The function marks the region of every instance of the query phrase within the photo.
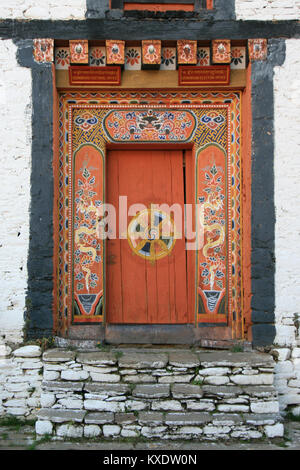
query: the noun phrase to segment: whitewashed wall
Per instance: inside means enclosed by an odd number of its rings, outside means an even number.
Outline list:
[[[86,10],[86,0],[8,0],[0,0],[0,18],[31,19],[62,19],[84,19]],[[284,20],[300,18],[300,0],[236,0],[235,3],[237,19],[250,20],[267,20],[280,19]]]
[[[275,277],[276,309],[276,334],[275,342],[279,347],[279,358],[276,377],[277,385],[281,395],[281,405],[283,409],[288,405],[297,405],[294,412],[300,415],[300,343],[298,318],[300,322],[300,135],[299,131],[300,127],[300,40],[290,38],[286,43],[286,59],[283,66],[275,68],[274,85],[275,141],[275,201],[276,215],[275,238],[276,273]]]
[[[10,0],[0,0],[0,18],[29,19],[39,19],[43,20],[48,19],[58,20],[77,19],[84,19],[86,10],[86,0]]]
[[[0,277],[1,281],[0,294],[0,335],[5,334],[7,340],[16,341],[21,338],[27,281],[27,262],[29,231],[30,181],[31,153],[31,74],[30,70],[19,66],[16,59],[16,47],[11,40],[0,40],[0,101],[1,105],[0,152],[1,183],[0,188],[0,217],[1,221],[0,244]]]
[[[235,0],[236,16],[237,19],[248,20],[285,20],[300,19],[300,0]]]

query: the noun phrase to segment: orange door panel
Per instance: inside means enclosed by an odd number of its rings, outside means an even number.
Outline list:
[[[116,238],[107,240],[107,323],[175,324],[188,322],[187,291],[187,266],[185,246],[185,240],[182,235],[184,215],[184,195],[183,152],[179,150],[113,150],[108,153],[107,162],[107,201],[116,208],[117,229]],[[119,227],[119,217],[121,210],[119,206],[119,196],[127,196],[127,209],[136,204],[143,205],[128,217],[123,226]],[[163,204],[179,208],[176,217],[164,207],[154,208]]]

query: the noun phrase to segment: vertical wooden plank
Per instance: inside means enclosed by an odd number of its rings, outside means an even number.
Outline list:
[[[124,323],[147,323],[147,289],[145,267],[145,260],[141,257],[133,252],[130,247],[127,239],[120,240],[121,248],[122,293],[123,299]],[[118,151],[119,155],[119,194],[128,197],[128,209],[132,204],[145,203],[149,197],[149,185],[147,182],[148,175],[144,166],[146,161],[143,151],[138,150],[136,151]],[[131,218],[129,216],[128,223]]]
[[[181,206],[181,226],[175,227],[181,237],[176,240],[173,256],[169,257],[172,262],[174,273],[175,309],[175,317],[173,321],[180,323],[187,323],[187,289],[186,266],[186,258],[185,241],[183,232],[184,224],[184,190],[183,167],[183,156],[182,151],[177,151],[175,152],[169,152],[169,155],[171,166],[172,202]]]
[[[194,151],[188,149],[185,153],[185,186],[186,212],[185,223],[188,224],[188,228],[190,232],[190,236],[192,236],[192,232],[195,233],[196,226],[195,225],[195,156]],[[187,319],[188,323],[194,323],[196,319],[195,304],[196,301],[195,266],[196,251],[189,246],[196,238],[192,239],[186,239],[186,241],[188,248],[186,252],[187,258],[187,290],[188,312],[188,317]],[[188,216],[188,205],[190,208],[192,217]]]
[[[147,323],[155,324],[159,322],[159,317],[158,312],[160,301],[160,297],[158,293],[157,276],[157,262],[150,262],[145,259],[145,267],[147,290]],[[150,204],[154,202],[154,195],[156,194],[157,170],[159,171],[155,165],[155,152],[149,151],[144,155],[145,172],[149,177],[149,183],[151,190],[151,200],[148,201],[148,209],[150,206]]]
[[[107,321],[113,323],[124,322],[123,310],[122,287],[121,264],[121,249],[119,235],[119,228],[117,223],[116,240],[108,239],[106,243],[107,249],[106,263],[107,283]],[[116,216],[118,216],[119,204],[118,200],[119,192],[119,173],[118,154],[115,152],[109,152],[107,156],[107,202],[116,208]]]
[[[169,256],[165,256],[155,262],[156,275],[157,303],[157,323],[170,323],[172,318],[171,313],[174,309],[173,301],[174,296],[170,287],[170,279]],[[153,203],[160,205],[165,204],[170,204],[171,200],[171,193],[170,168],[169,164],[168,153],[163,151],[153,151],[152,157],[153,185]]]

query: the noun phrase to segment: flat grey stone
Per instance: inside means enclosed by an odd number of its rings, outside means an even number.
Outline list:
[[[134,389],[132,393],[133,396],[144,398],[165,398],[170,396],[170,386],[166,384],[148,384],[138,384]]]
[[[182,412],[180,413],[167,413],[165,419],[165,424],[172,426],[185,425],[201,425],[212,421],[212,417],[210,413],[202,412]]]
[[[98,351],[100,352],[84,352],[78,354],[77,358],[77,362],[84,364],[104,366],[109,365],[113,365],[117,363],[117,355],[111,352],[104,352]]]
[[[152,368],[162,368],[166,366],[168,361],[168,357],[166,354],[146,353],[126,353],[126,351],[119,360],[119,367],[131,368],[135,369]]]
[[[235,425],[239,424],[240,425],[244,424],[246,422],[240,414],[232,413],[212,413],[212,420],[214,425],[230,425],[231,422]]]
[[[173,352],[169,353],[169,364],[173,366],[185,368],[190,368],[197,367],[201,364],[199,360],[198,355],[188,351],[181,351],[179,352]]]
[[[208,352],[200,353],[199,356],[200,362],[202,367],[248,367],[274,367],[274,361],[271,355],[263,353],[251,352],[238,352],[236,353],[228,351],[215,351],[213,352]]]
[[[55,381],[43,381],[42,384],[42,389],[45,391],[52,391],[56,392],[63,391],[82,391],[84,383],[82,382],[75,382],[67,381],[69,382]]]
[[[274,386],[273,385],[269,386],[263,385],[259,385],[255,386],[244,386],[243,389],[243,394],[246,395],[263,398],[263,397],[268,398],[276,398],[277,396],[277,391],[276,391]]]
[[[137,420],[137,418],[134,413],[115,413],[115,422],[118,424],[122,424],[122,425],[135,423]]]
[[[163,376],[159,377],[158,382],[163,384],[182,383],[188,383],[196,376],[193,374],[188,374],[190,375],[182,374],[177,374],[179,375]]]
[[[143,383],[144,384],[148,383],[148,384],[157,382],[155,377],[151,374],[139,374],[135,375],[125,375],[123,378],[124,382],[135,384]]]
[[[72,421],[82,423],[87,411],[80,410],[76,410],[54,409],[42,409],[38,411],[37,416],[40,420],[48,420],[52,422],[60,423]]]
[[[46,362],[68,362],[74,360],[77,354],[73,351],[60,349],[61,348],[56,348],[58,349],[52,349],[48,350],[43,353],[43,360]]]
[[[115,383],[111,384],[105,383],[85,383],[84,386],[84,391],[91,393],[100,394],[106,393],[109,396],[115,396],[127,394],[130,392],[130,386],[126,384]]]
[[[154,425],[154,426],[163,424],[163,419],[164,415],[162,412],[148,411],[144,412],[140,412],[139,415],[138,420],[140,424],[143,424],[149,426]]]
[[[112,423],[114,418],[114,414],[111,412],[88,412],[84,418],[84,422],[87,424],[101,424]]]
[[[13,355],[16,357],[24,357],[28,358],[37,357],[41,356],[42,352],[40,347],[36,345],[26,345],[28,346],[24,346],[13,351]]]
[[[257,414],[253,413],[244,413],[243,416],[247,424],[252,424],[257,426],[266,425],[271,425],[280,422],[282,422],[282,418],[279,414],[273,413],[275,414],[269,413],[261,413]]]
[[[203,392],[202,388],[198,385],[188,384],[182,384],[178,383],[173,385],[171,390],[172,392],[172,396],[175,398],[181,399],[192,398],[200,398],[203,396]]]
[[[229,398],[236,397],[240,395],[243,395],[243,390],[241,387],[232,385],[233,386],[223,386],[207,385],[203,385],[202,388],[204,396],[205,397],[210,397],[217,398],[215,397],[224,398]]]

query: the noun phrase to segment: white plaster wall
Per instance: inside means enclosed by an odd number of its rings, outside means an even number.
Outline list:
[[[39,19],[44,20],[48,19],[57,20],[78,19],[80,20],[85,18],[86,6],[86,0],[0,0],[0,18],[5,19],[11,18],[12,19]]]
[[[300,19],[300,0],[235,0],[236,18],[244,20],[285,20]]]
[[[289,406],[294,407],[294,414],[300,415],[300,342],[298,316],[300,321],[300,132],[300,39],[288,39],[286,43],[286,59],[282,67],[275,67],[274,76],[275,151],[274,159],[275,163],[275,207],[276,211],[275,242],[276,267],[275,284],[276,306],[275,310],[276,324],[276,335],[275,342],[278,346],[279,360],[276,367],[275,383],[280,396],[280,406],[283,411]]]
[[[0,336],[4,334],[7,340],[16,342],[21,339],[23,324],[23,316],[27,283],[27,261],[29,234],[30,175],[31,157],[31,71],[18,65],[16,58],[16,47],[11,40],[0,40],[0,92],[1,114],[0,139],[0,217],[1,223],[0,244]]]
[[[294,315],[300,312],[300,135],[299,131],[300,125],[300,39],[288,39],[286,43],[286,60],[282,67],[275,67],[274,86],[275,144],[275,196],[276,218],[275,246],[276,262],[276,274],[275,278],[276,296],[277,341],[280,345],[284,341],[289,345],[295,343],[295,332],[291,323]]]

